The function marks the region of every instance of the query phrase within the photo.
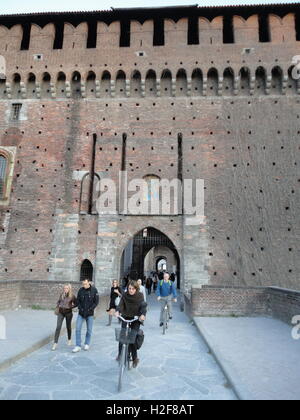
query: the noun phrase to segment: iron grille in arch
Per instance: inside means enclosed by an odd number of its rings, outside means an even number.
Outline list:
[[[88,279],[88,280],[93,281],[93,267],[92,263],[88,260],[84,260],[81,267],[80,280],[81,281]]]

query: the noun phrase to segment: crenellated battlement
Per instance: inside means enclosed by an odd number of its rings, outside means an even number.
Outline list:
[[[269,42],[273,44],[286,44],[298,41],[297,17],[295,13],[290,13],[282,17],[270,13],[262,24],[258,14],[252,15],[246,19],[241,16],[234,15],[226,22],[224,16],[218,16],[211,20],[204,17],[198,17],[193,26],[189,18],[183,18],[177,21],[170,19],[163,19],[159,36],[156,32],[154,20],[146,20],[143,24],[135,20],[128,21],[124,31],[124,21],[115,21],[109,24],[99,21],[93,28],[94,33],[91,33],[89,21],[81,22],[77,26],[65,21],[58,32],[58,24],[49,23],[43,27],[35,23],[27,25],[16,24],[9,28],[4,25],[0,25],[0,52],[17,51],[44,52],[52,49],[77,50],[89,48],[104,49],[116,50],[120,48],[132,48],[136,49],[163,46],[167,47],[195,45],[220,45],[224,44],[249,45],[257,45],[264,42]],[[193,31],[193,38],[189,35]]]
[[[79,98],[179,97],[238,96],[300,94],[299,78],[293,78],[294,58],[298,53],[300,35],[300,5],[289,4],[271,8],[259,6],[232,8],[200,8],[196,7],[151,9],[126,9],[103,12],[56,14],[19,15],[8,17],[0,16],[0,55],[6,59],[6,79],[0,80],[0,99]]]

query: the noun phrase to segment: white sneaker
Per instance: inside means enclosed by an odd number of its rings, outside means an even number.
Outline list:
[[[73,349],[73,351],[71,352],[76,353],[77,353],[81,351],[81,347],[77,346]]]
[[[55,342],[52,348],[52,351],[55,351],[57,349],[57,345]]]
[[[67,344],[68,346],[72,346],[72,340],[68,340]]]
[[[89,345],[85,345],[84,348],[85,351],[88,351],[89,349]]]

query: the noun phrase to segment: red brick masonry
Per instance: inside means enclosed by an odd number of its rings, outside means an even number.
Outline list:
[[[272,287],[259,287],[247,288],[208,286],[204,286],[202,289],[198,288],[192,290],[192,312],[194,316],[259,316],[266,315],[280,319],[285,322],[290,323],[293,316],[300,315],[300,292],[291,290]]]

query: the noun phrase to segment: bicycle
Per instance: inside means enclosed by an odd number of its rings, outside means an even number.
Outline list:
[[[139,319],[139,317],[135,317],[131,320],[125,320],[121,315],[117,317],[126,323],[126,328],[116,328],[115,332],[116,334],[116,341],[122,344],[122,348],[120,356],[119,365],[119,373],[118,392],[121,392],[122,388],[122,382],[124,373],[126,369],[130,371],[130,365],[131,359],[129,349],[129,345],[136,343],[137,331],[130,328],[131,324]]]
[[[164,307],[163,320],[163,335],[165,335],[168,328],[168,324],[170,319],[170,316],[168,306],[168,302],[166,302]]]

